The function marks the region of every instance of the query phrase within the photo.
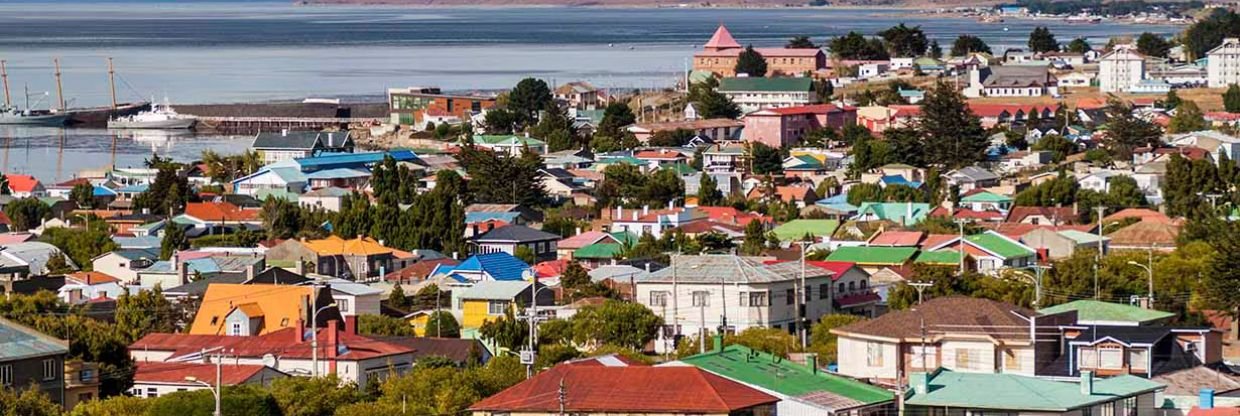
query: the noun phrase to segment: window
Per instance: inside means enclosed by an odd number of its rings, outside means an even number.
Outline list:
[[[1147,366],[1148,350],[1144,349],[1131,349],[1129,352],[1129,366],[1135,370],[1148,370]]]
[[[837,293],[840,294],[845,293],[846,291],[846,284],[842,282],[838,284],[838,289]]]
[[[665,291],[651,291],[650,294],[650,306],[663,307],[667,306],[669,292]]]
[[[228,334],[234,336],[238,336],[242,335],[241,327],[241,323],[232,323],[231,328]]]
[[[871,367],[879,367],[883,366],[883,344],[875,342],[867,342],[867,365]]]
[[[855,291],[856,287],[856,285],[855,287],[856,282],[848,282],[848,288],[849,292]]]
[[[924,369],[937,367],[938,348],[934,346],[920,345],[911,346],[910,352],[911,354],[910,367],[920,369]]]
[[[863,280],[859,282],[859,285],[860,289],[864,290],[866,289],[868,285],[868,281]]]
[[[1080,416],[1093,416],[1093,406],[1087,406],[1080,409]]]
[[[795,294],[795,290],[791,288],[787,289],[786,288],[786,292],[785,297],[786,301],[785,303],[789,305],[793,304],[796,298]]]
[[[57,362],[55,358],[51,359],[43,359],[43,380],[53,380],[57,378],[59,372],[57,368]]]
[[[692,301],[694,307],[704,307],[709,306],[709,291],[693,291],[692,294]]]
[[[1099,359],[1099,368],[1108,369],[1121,369],[1123,366],[1123,350],[1118,348],[1105,348],[1103,349],[1099,349],[1098,353]]]
[[[79,380],[84,383],[89,383],[94,381],[95,375],[93,369],[84,369],[79,372]]]
[[[1135,416],[1137,413],[1137,397],[1126,397],[1120,401],[1120,406],[1122,410],[1121,414],[1118,416]]]
[[[350,308],[350,303],[348,299],[338,299],[336,301],[339,311],[343,313],[349,313],[351,309]]]
[[[146,397],[149,398],[154,398],[158,397],[158,393],[156,388],[147,388],[146,393]]]
[[[1005,370],[1014,371],[1021,371],[1021,364],[1019,351],[1012,349],[1005,349],[1003,357],[1004,361],[1003,365]]]
[[[508,306],[509,302],[505,301],[488,301],[488,315],[503,315],[508,310]]]
[[[12,385],[12,365],[0,365],[0,386],[8,386]]]
[[[88,393],[82,393],[78,394],[77,401],[80,402],[84,402],[92,400],[93,396],[92,393],[86,392]]]
[[[748,292],[748,306],[753,307],[758,307],[769,306],[766,292]]]
[[[1097,350],[1090,348],[1083,348],[1079,350],[1079,366],[1082,368],[1098,368],[1098,359]]]
[[[819,285],[819,299],[827,299],[830,287],[829,284],[823,284]]]

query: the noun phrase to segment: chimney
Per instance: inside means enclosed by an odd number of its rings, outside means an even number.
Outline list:
[[[573,235],[580,235],[582,232],[581,227],[576,227],[575,230],[575,234]]]
[[[338,351],[338,343],[339,335],[338,320],[332,319],[327,322],[326,335],[327,335],[326,346],[327,349],[325,357],[330,358],[336,358]]]
[[[649,205],[643,205],[642,214],[642,216],[648,215],[649,213]]]
[[[327,134],[328,142],[327,144],[329,148],[333,147],[334,143],[334,133],[332,132],[328,132]]]
[[[304,260],[299,258],[296,267],[296,273],[299,275],[303,276],[306,274],[305,267],[305,262]]]
[[[1199,401],[1198,408],[1203,409],[1212,409],[1214,406],[1214,400],[1215,390],[1208,388],[1202,388],[1199,393]]]
[[[186,263],[177,263],[176,269],[177,267],[179,281],[183,284],[189,283],[188,279],[189,275],[188,264]]]
[[[723,348],[723,335],[716,335],[712,337],[713,344],[712,351],[716,353],[722,352]]]
[[[1087,371],[1081,371],[1080,380],[1080,391],[1082,395],[1093,395],[1093,386],[1094,382],[1093,375],[1092,371],[1085,370]]]
[[[623,218],[623,209],[621,206],[617,206],[615,211],[616,213],[615,217],[618,219],[622,220]]]
[[[246,267],[246,279],[247,281],[251,281],[254,279],[255,275],[255,270],[254,265],[251,265]]]
[[[910,384],[916,394],[928,394],[929,374],[925,372],[914,372],[910,378]]]
[[[805,358],[808,369],[814,374],[817,374],[819,370],[817,363],[817,354],[807,354]]]
[[[907,201],[906,204],[906,212],[905,221],[907,222],[911,222],[914,217],[913,208],[913,204],[911,201]]]
[[[651,269],[651,264],[652,263],[649,262],[645,263],[645,269],[646,273],[650,273]]]
[[[294,343],[301,343],[306,329],[305,322],[303,319],[299,318],[296,321],[296,325],[294,335]]]
[[[357,316],[344,316],[344,332],[350,334],[357,335]]]

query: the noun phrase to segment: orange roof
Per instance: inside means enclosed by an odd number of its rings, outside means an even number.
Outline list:
[[[200,202],[196,203],[187,203],[185,211],[185,215],[204,221],[237,222],[250,222],[259,220],[261,210],[255,209],[244,209],[228,202]]]
[[[1150,209],[1142,208],[1127,208],[1105,217],[1103,222],[1119,221],[1128,218],[1137,218],[1142,222],[1154,222],[1168,224],[1176,222],[1164,214]]]
[[[775,108],[765,109],[768,111],[781,115],[793,115],[816,114],[826,114],[843,111],[845,110],[833,104],[816,104],[814,105],[808,105],[791,107]]]
[[[705,206],[697,206],[695,210],[706,214],[709,219],[719,222],[744,226],[754,220],[758,220],[764,223],[773,223],[773,218],[757,213],[747,212],[741,211],[733,207]]]
[[[686,159],[687,157],[680,152],[663,149],[657,150],[646,150],[635,153],[633,158],[642,159]]]
[[[97,272],[77,272],[66,275],[65,277],[82,283],[88,285],[104,284],[107,283],[118,282],[121,280],[105,273]]]
[[[885,231],[872,237],[868,244],[871,246],[916,246],[922,238],[924,234],[919,231]]]
[[[396,255],[398,250],[383,245],[371,238],[367,237],[359,237],[349,240],[345,240],[337,236],[333,235],[325,239],[311,240],[303,242],[305,246],[320,255],[346,255],[365,256],[387,254],[391,254]]]
[[[1187,414],[1189,416],[1240,416],[1240,407],[1215,407],[1207,409],[1203,409],[1197,406],[1193,406]]]
[[[741,46],[733,37],[724,25],[720,24],[716,31],[704,46],[705,48],[712,49],[741,48]]]
[[[30,175],[10,174],[5,174],[6,179],[7,178],[10,190],[14,192],[33,192],[40,184],[39,180]]]
[[[258,335],[270,333],[284,328],[295,328],[299,319],[306,321],[309,314],[308,306],[315,292],[312,286],[267,285],[253,284],[249,285],[216,283],[208,286],[188,333],[196,335],[222,335],[226,334],[225,319],[228,314],[239,308],[248,315],[261,314],[265,320]]]

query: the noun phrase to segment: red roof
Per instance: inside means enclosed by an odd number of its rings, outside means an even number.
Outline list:
[[[187,377],[193,377],[198,380],[214,384],[216,379],[216,365],[186,362],[171,363],[165,362],[146,362],[138,361],[133,380],[138,383],[194,384],[185,380]],[[246,382],[262,371],[266,367],[262,365],[243,365],[231,364],[226,362],[220,368],[220,382],[224,385],[238,385]]]
[[[1,211],[0,212],[0,224],[11,226],[12,222],[10,218],[6,214]]]
[[[20,233],[14,233],[9,233],[0,234],[0,246],[15,244],[33,240],[36,238],[33,234],[24,232]],[[4,213],[0,213],[1,216]]]
[[[744,226],[708,219],[689,222],[678,227],[676,229],[690,235],[702,234],[712,232],[724,232],[724,230],[730,231],[734,233],[743,233]]]
[[[920,242],[925,233],[918,231],[884,231],[872,237],[868,244],[871,246],[916,246]]]
[[[601,240],[608,239],[615,243],[615,239],[609,234],[599,231],[588,231],[564,239],[559,241],[556,245],[558,249],[576,249],[597,243]]]
[[[10,174],[5,174],[9,185],[9,189],[14,192],[33,192],[40,184],[39,180],[30,175]]]
[[[1070,224],[1076,222],[1077,216],[1073,207],[1051,207],[1029,206],[1014,206],[1010,210],[1005,221],[1019,223],[1032,216],[1041,216],[1059,223],[1060,224]]]
[[[922,242],[921,240],[920,247],[924,248],[929,247],[935,247],[942,244],[957,238],[958,236],[954,234],[928,234]]]
[[[1207,120],[1220,121],[1236,121],[1240,120],[1240,112],[1206,112],[1204,116]]]
[[[954,211],[953,217],[959,219],[974,219],[988,221],[999,221],[1004,218],[1005,214],[999,211],[980,211],[963,208],[959,208]]]
[[[120,279],[104,273],[91,271],[93,272],[77,272],[66,275],[65,277],[82,283],[88,285],[95,285],[115,282],[119,282]]]
[[[1202,409],[1197,406],[1193,406],[1187,414],[1187,416],[1240,416],[1240,407],[1215,407],[1208,409]]]
[[[828,270],[832,273],[831,277],[833,281],[838,279],[852,269],[856,267],[856,264],[852,262],[836,261],[806,261],[806,264],[822,269]]]
[[[1058,105],[1048,106],[1050,105],[1033,105],[1011,104],[999,104],[968,102],[968,107],[973,114],[979,117],[998,117],[1005,111],[1010,115],[1015,115],[1018,111],[1022,111],[1026,114],[1030,114],[1031,110],[1035,110],[1040,113],[1048,109],[1053,112],[1058,109]]]
[[[228,202],[198,202],[196,203],[188,203],[185,209],[185,215],[204,221],[209,222],[217,221],[224,222],[258,221],[261,210],[255,209],[244,209]]]
[[[89,179],[80,177],[58,183],[55,185],[56,187],[69,188],[75,187],[76,185],[83,184],[92,185]]]
[[[891,105],[887,107],[895,111],[895,113],[891,115],[894,117],[915,117],[921,115],[921,109],[920,105]]]
[[[733,207],[719,206],[698,206],[695,210],[706,214],[706,216],[712,220],[719,222],[744,226],[749,224],[752,220],[759,220],[765,223],[773,223],[773,218],[757,213],[741,211]]]
[[[672,151],[664,149],[660,149],[658,150],[646,150],[634,153],[634,158],[641,159],[686,159],[687,157],[683,154],[677,151]]]
[[[147,335],[130,345],[130,349],[162,351],[173,351],[172,357],[196,353],[206,348],[221,347],[242,357],[261,357],[265,354],[271,353],[286,358],[310,359],[312,355],[309,338],[301,342],[297,342],[295,334],[296,328],[288,327],[257,336],[196,335],[190,334],[153,333]],[[342,331],[338,333],[339,342],[346,346],[344,353],[339,355],[339,359],[351,361],[382,357],[413,352],[413,348],[390,342]],[[327,329],[320,327],[318,336],[319,342],[319,358],[327,357],[329,350]]]
[[[570,261],[561,259],[541,262],[533,266],[534,271],[539,278],[545,278],[561,276],[569,265]]]
[[[391,272],[384,276],[385,280],[390,281],[409,282],[422,280],[428,277],[437,266],[442,265],[454,266],[460,263],[458,261],[450,258],[435,259],[419,261],[409,266],[396,271]]]
[[[724,414],[757,406],[776,403],[779,399],[754,389],[694,367],[662,367],[634,366],[620,367],[559,365],[474,404],[469,410],[516,413],[557,412],[561,410],[560,391],[564,392],[563,411],[575,413],[673,413]]]
[[[823,114],[826,114],[843,111],[839,107],[832,104],[818,104],[814,105],[808,105],[792,107],[774,108],[766,109],[765,111],[773,112],[777,114],[784,115]]]
[[[741,46],[733,37],[724,25],[720,24],[716,31],[704,46],[706,48],[713,49],[741,48]]]

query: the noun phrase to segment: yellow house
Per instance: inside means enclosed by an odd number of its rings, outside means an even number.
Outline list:
[[[195,335],[262,335],[286,328],[297,327],[299,319],[307,327],[311,319],[311,308],[315,306],[322,308],[333,303],[330,292],[310,286],[273,285],[259,284],[216,284],[209,285],[188,332]],[[340,313],[334,306],[319,312],[318,317],[320,323],[330,319],[342,320]]]
[[[432,310],[420,310],[408,314],[404,316],[405,321],[413,328],[416,336],[421,337],[425,337],[426,330],[431,314],[435,312]]]
[[[480,281],[463,290],[454,290],[454,304],[456,311],[460,318],[462,329],[476,329],[481,327],[484,323],[504,315],[507,311],[512,310],[515,314],[530,304],[530,291],[531,283],[524,281]],[[543,307],[551,307],[554,303],[554,293],[550,290],[546,290],[546,286],[539,284],[537,288],[538,306]]]

